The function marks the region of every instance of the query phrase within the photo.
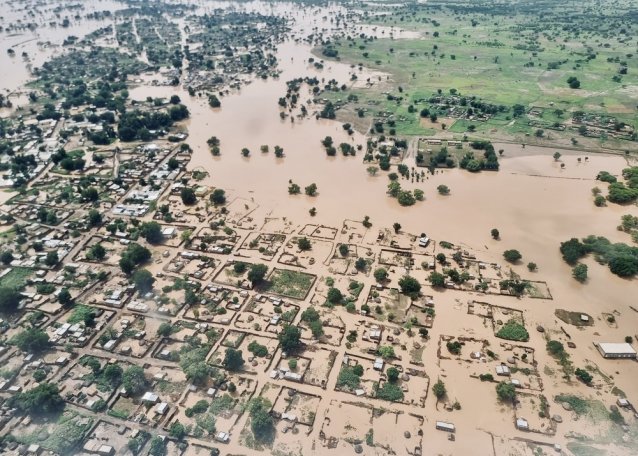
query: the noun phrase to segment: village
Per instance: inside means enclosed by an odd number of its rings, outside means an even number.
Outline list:
[[[345,220],[341,226],[297,225],[288,220],[255,217],[256,206],[247,200],[198,183],[197,170],[187,170],[191,149],[169,141],[155,141],[112,152],[92,151],[87,166],[66,176],[48,165],[25,192],[13,198],[1,216],[6,229],[2,239],[2,306],[17,306],[3,323],[1,395],[8,405],[31,390],[55,384],[65,405],[62,420],[48,425],[45,439],[37,438],[33,421],[20,405],[2,407],[3,434],[15,437],[3,440],[5,454],[36,454],[56,448],[58,454],[128,454],[161,445],[170,454],[225,453],[225,447],[260,448],[259,431],[275,434],[269,444],[286,452],[304,447],[297,435],[312,439],[317,448],[342,452],[427,454],[427,445],[462,446],[474,430],[464,429],[463,400],[455,394],[462,382],[485,388],[495,411],[500,403],[509,411],[502,420],[523,437],[560,453],[559,428],[577,418],[571,394],[549,396],[545,386],[560,377],[570,378],[583,359],[564,324],[547,327],[527,320],[524,302],[553,307],[550,284],[519,275],[507,264],[481,260],[482,253],[419,233],[405,233],[400,226],[378,227],[365,220]],[[628,397],[612,392],[607,363],[631,362],[637,351],[619,335],[609,340],[598,338],[591,331],[583,337],[591,347],[585,354],[597,375],[583,378],[608,392],[602,399],[618,422],[634,422],[636,413]],[[585,329],[613,321],[613,316],[556,312],[565,325]],[[259,399],[273,429],[257,430],[249,407]],[[383,421],[405,431],[401,446],[383,434]],[[52,444],[70,425],[76,429],[73,440]],[[99,178],[119,168],[118,184]],[[19,295],[9,297],[10,285],[19,288]],[[457,320],[452,327],[440,319]]]

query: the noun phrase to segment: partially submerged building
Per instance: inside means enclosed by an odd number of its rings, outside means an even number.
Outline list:
[[[618,359],[625,358],[634,359],[637,357],[637,353],[635,349],[628,343],[604,343],[602,342],[597,344],[597,348],[600,353],[604,358],[613,359]]]

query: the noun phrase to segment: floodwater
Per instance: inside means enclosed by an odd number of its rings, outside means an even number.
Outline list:
[[[14,25],[17,29],[2,33],[3,48],[0,53],[0,80],[2,84],[0,88],[4,94],[15,92],[31,78],[30,68],[40,66],[50,58],[63,52],[62,43],[70,36],[75,36],[80,39],[94,30],[112,24],[114,20],[103,20],[85,19],[85,15],[98,11],[115,11],[124,8],[124,4],[111,0],[102,0],[98,2],[85,2],[83,10],[63,10],[58,19],[52,9],[57,5],[69,5],[76,2],[51,2],[39,4],[37,8],[26,7],[18,9],[17,5],[24,6],[27,2],[0,2],[0,14],[3,26],[7,29]],[[65,16],[69,16],[70,24],[67,28],[61,26],[62,20]],[[15,55],[11,56],[7,53],[7,49],[14,49]],[[73,18],[76,13],[80,15],[82,19],[77,20]],[[57,22],[57,26],[50,26],[48,22]],[[35,28],[31,29],[26,26],[35,23]],[[18,100],[18,104],[24,104],[22,100]],[[24,52],[27,56],[23,57]]]
[[[342,63],[330,62],[320,71],[308,62],[312,56],[310,46],[289,41],[279,46],[277,54],[282,72],[278,79],[258,80],[221,98],[222,108],[211,109],[205,98],[191,98],[183,87],[139,85],[129,90],[132,99],[178,95],[191,111],[191,117],[183,126],[189,133],[188,142],[195,151],[189,168],[204,168],[211,174],[202,183],[227,190],[229,197],[252,199],[260,206],[253,215],[256,220],[266,216],[284,218],[300,226],[310,222],[339,227],[345,219],[360,220],[369,215],[374,230],[388,227],[398,221],[406,232],[426,233],[433,239],[463,245],[479,252],[482,260],[502,262],[502,251],[516,248],[523,254],[523,262],[512,269],[523,277],[548,282],[554,301],[522,300],[512,303],[512,298],[493,298],[493,302],[525,309],[530,333],[537,324],[555,328],[554,308],[577,310],[598,316],[616,310],[626,318],[619,331],[596,325],[600,340],[618,341],[635,327],[636,319],[629,307],[635,304],[636,281],[619,279],[602,266],[588,260],[590,280],[584,286],[571,278],[571,270],[562,260],[558,249],[561,241],[593,234],[609,237],[612,241],[631,243],[629,236],[615,229],[624,213],[638,214],[635,206],[594,207],[591,188],[599,184],[594,178],[601,169],[618,175],[627,164],[624,157],[564,151],[558,163],[551,156],[556,150],[495,143],[495,149],[504,149],[500,171],[474,174],[458,169],[441,170],[419,183],[399,180],[407,189],[422,188],[427,198],[406,209],[386,194],[388,179],[383,171],[373,178],[367,174],[362,150],[354,157],[327,157],[320,141],[329,134],[336,144],[344,142],[365,147],[365,137],[358,133],[348,136],[339,122],[329,120],[280,118],[279,97],[285,96],[287,80],[307,76],[349,84],[353,71],[361,81],[373,74]],[[474,390],[466,389],[455,392],[466,407],[476,412],[457,414],[450,418],[473,437],[455,448],[462,454],[471,454],[477,441],[488,449],[490,437],[478,428],[485,428],[509,434],[515,433],[508,413],[494,414],[493,386],[478,400]],[[310,33],[313,28],[335,30],[319,8],[294,9],[288,4],[265,4],[251,1],[234,7],[249,10],[272,11],[295,18],[294,37]],[[7,44],[15,47],[17,56],[10,60],[4,53],[0,58],[0,75],[4,89],[14,90],[27,79],[29,73],[18,69],[22,48],[15,44],[34,38],[29,31]],[[458,312],[447,311],[459,296],[447,291],[437,301],[437,333],[459,334]],[[60,40],[70,34],[80,35],[105,24],[81,23],[64,30],[46,28],[47,37],[37,36],[37,40]],[[591,334],[573,331],[574,340],[583,351],[574,357],[580,364],[596,356],[591,347]],[[628,366],[626,375],[615,376],[618,387],[636,398],[635,366]],[[303,187],[316,182],[318,196],[288,195],[289,179]],[[35,42],[23,44],[33,59],[41,61],[51,54]],[[383,34],[410,39],[400,31],[353,26],[352,31]],[[213,135],[221,140],[221,157],[212,157],[205,141]],[[547,397],[564,391],[562,384],[545,384]],[[553,363],[544,356],[543,343],[537,343],[537,358],[541,365]],[[452,189],[449,196],[437,195],[436,186],[443,184]],[[529,260],[538,264],[539,271],[530,276],[525,266]],[[285,158],[277,159],[273,152],[275,144],[284,148]],[[310,98],[309,88],[302,85],[300,105]],[[441,441],[429,447],[428,454],[447,448]],[[227,3],[198,3],[205,11]],[[490,230],[498,227],[502,238],[497,241],[490,238]],[[579,430],[576,423],[564,424],[560,431]],[[438,362],[431,349],[425,366]],[[448,376],[461,375],[460,368],[449,368]],[[242,157],[240,150],[245,147],[251,151],[250,157]],[[269,145],[270,153],[260,153],[260,145]],[[314,218],[308,214],[313,206],[318,212]],[[309,104],[309,113],[318,109]]]

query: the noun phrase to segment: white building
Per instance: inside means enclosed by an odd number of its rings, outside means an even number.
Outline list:
[[[637,353],[629,343],[598,343],[597,347],[599,351],[604,358],[627,358],[634,359],[637,357]]]

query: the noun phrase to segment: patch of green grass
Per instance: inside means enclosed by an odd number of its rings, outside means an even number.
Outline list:
[[[298,299],[304,299],[312,286],[315,279],[314,275],[296,271],[279,269],[275,269],[267,282],[265,286],[265,291],[271,292],[280,295]]]
[[[607,453],[607,451],[590,446],[583,443],[577,442],[569,442],[567,445],[567,449],[572,452],[576,456],[605,456]]]
[[[511,320],[501,327],[501,329],[497,332],[496,336],[507,340],[518,341],[522,341],[524,342],[529,340],[529,334],[525,327],[519,323],[513,320]]]
[[[128,419],[129,415],[126,411],[115,409],[113,409],[108,411],[108,415],[118,418],[123,419]]]
[[[593,326],[594,322],[593,318],[590,316],[581,312],[573,312],[562,309],[556,309],[555,314],[558,318],[566,323],[576,326]],[[585,315],[589,316],[589,321],[581,321],[581,315]]]
[[[17,290],[22,290],[26,285],[27,281],[31,276],[33,274],[33,270],[29,268],[17,267],[12,269],[6,274],[0,278],[0,287],[6,287],[11,288]]]
[[[393,383],[385,382],[382,387],[377,390],[376,396],[377,398],[393,402],[398,402],[403,400],[404,396],[403,392],[399,386]]]
[[[575,413],[576,413],[580,416],[584,416],[596,423],[609,421],[613,418],[610,412],[600,400],[590,399],[585,399],[579,396],[567,394],[555,396],[558,402],[565,402],[569,403]]]
[[[16,436],[17,440],[23,443],[28,444],[36,443],[45,448],[60,454],[71,454],[72,450],[79,444],[88,430],[91,426],[92,420],[88,418],[71,411],[66,411],[60,414],[56,422],[49,427],[44,425],[36,431],[30,434],[22,436]]]

